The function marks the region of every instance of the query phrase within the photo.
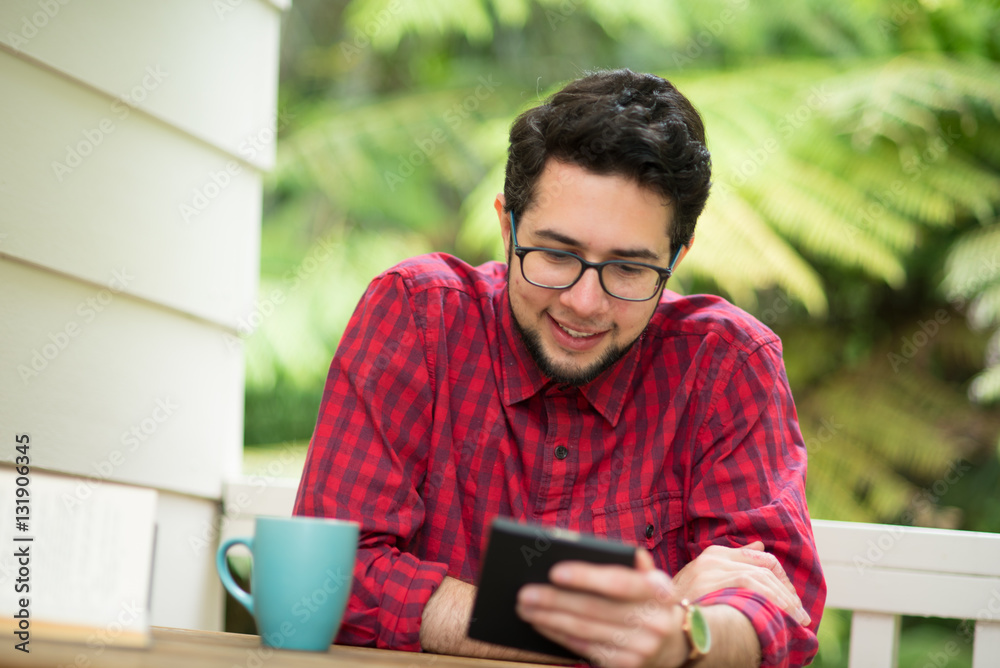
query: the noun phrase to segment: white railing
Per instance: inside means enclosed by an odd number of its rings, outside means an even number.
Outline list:
[[[849,668],[897,668],[900,617],[904,615],[938,617],[969,621],[960,625],[956,643],[973,642],[973,668],[995,668],[1000,665],[1000,535],[985,533],[857,523],[814,520],[813,524],[816,542],[828,587],[827,607],[852,611]],[[942,648],[947,657],[949,648]]]

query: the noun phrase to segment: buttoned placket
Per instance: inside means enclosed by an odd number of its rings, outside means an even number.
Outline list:
[[[537,499],[538,520],[560,526],[569,526],[570,520],[571,493],[579,475],[579,454],[574,446],[579,443],[582,424],[579,414],[579,403],[585,400],[578,389],[572,386],[554,385],[544,390],[542,396],[546,419],[546,433],[542,453],[544,475]]]

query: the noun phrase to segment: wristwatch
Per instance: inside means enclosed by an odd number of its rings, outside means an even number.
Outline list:
[[[680,605],[684,608],[685,617],[681,627],[691,648],[688,658],[688,663],[695,661],[707,655],[711,647],[711,637],[710,630],[704,615],[702,609],[685,598],[680,601]]]

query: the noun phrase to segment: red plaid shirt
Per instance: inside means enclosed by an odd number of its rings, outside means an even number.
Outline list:
[[[780,560],[813,620],[806,629],[759,594],[733,587],[706,596],[702,604],[726,603],[745,613],[758,632],[765,666],[801,666],[812,658],[826,591],[803,495],[807,458],[775,334],[746,314],[713,295],[683,297],[666,291],[644,335],[618,363],[584,388],[557,386],[541,374],[514,331],[506,291],[506,265],[493,262],[474,268],[448,255],[430,255],[407,261],[376,278],[355,311],[332,362],[295,507],[295,514],[337,517],[361,522],[361,535],[355,581],[338,642],[418,651],[422,609],[445,575],[475,583],[489,524],[498,515],[590,532],[648,548],[659,567],[672,575],[712,543],[737,547],[758,539]]]

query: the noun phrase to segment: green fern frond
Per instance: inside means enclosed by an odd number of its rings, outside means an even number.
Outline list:
[[[661,43],[666,44],[676,43],[690,35],[691,19],[683,13],[677,3],[661,0],[634,0],[630,2],[618,2],[614,0],[547,0],[544,4],[551,9],[559,12],[560,17],[567,17],[576,11],[578,7],[584,10],[612,37],[618,39],[626,39],[628,28],[639,28]]]
[[[788,178],[834,214],[842,217],[849,230],[848,235],[855,238],[861,229],[875,242],[883,244],[888,252],[906,252],[912,250],[916,241],[917,229],[914,222],[896,214],[892,205],[873,198],[853,180],[844,179],[838,174],[793,157],[789,162]]]
[[[330,234],[306,248],[295,265],[274,275],[262,275],[260,291],[263,299],[269,300],[274,314],[266,317],[246,338],[247,385],[257,388],[271,387],[280,372],[301,388],[321,384],[337,343],[357,303],[371,279],[386,268],[410,256],[431,251],[425,239],[418,235],[354,230]]]
[[[448,238],[458,223],[441,193],[444,187],[463,196],[480,182],[496,155],[483,149],[482,131],[494,130],[502,141],[506,130],[483,120],[503,117],[508,106],[498,90],[488,91],[477,81],[468,88],[439,90],[347,108],[327,104],[325,113],[289,135],[279,150],[278,180],[289,176],[310,189],[325,193],[329,201],[356,217],[384,220],[389,227],[426,231],[431,237]],[[295,174],[287,174],[286,165],[294,165]]]
[[[1000,281],[982,289],[969,306],[968,317],[971,325],[978,329],[984,329],[995,326],[1000,325]]]
[[[935,134],[936,124],[924,125],[930,118],[908,111],[899,111],[908,107],[921,107],[935,113],[954,111],[968,113],[974,105],[1000,111],[1000,86],[997,82],[995,63],[971,58],[961,60],[936,54],[920,54],[912,53],[898,56],[887,62],[875,63],[868,69],[858,68],[833,80],[830,85],[837,90],[827,110],[830,117],[847,119],[852,118],[862,126],[888,136],[887,129],[902,123]]]
[[[681,265],[678,274],[682,281],[687,272],[716,282],[744,308],[754,308],[753,290],[768,287],[779,286],[792,296],[801,301],[813,315],[825,315],[827,304],[821,281],[818,275],[759,215],[754,208],[735,192],[721,189],[713,193],[701,218],[692,251]]]
[[[951,210],[949,223],[956,217],[955,209],[963,207],[981,222],[986,222],[992,219],[995,214],[995,206],[1000,204],[1000,176],[990,173],[975,165],[969,157],[961,157],[955,148],[945,158],[930,164],[925,163],[924,171],[919,176],[920,180],[943,195],[949,201]],[[927,222],[934,222],[929,217]]]
[[[472,42],[486,42],[493,36],[493,20],[483,0],[355,0],[347,6],[346,23],[350,29],[363,31],[371,40],[372,45],[383,51],[393,51],[405,34],[410,33],[425,37],[432,36],[445,36],[452,33],[462,34]],[[504,3],[504,17],[509,18],[521,16],[509,3]]]
[[[786,180],[748,184],[747,188],[753,195],[752,201],[782,235],[800,244],[812,254],[833,259],[847,266],[859,267],[893,285],[901,285],[905,277],[904,269],[896,255],[868,235],[864,227],[859,227],[854,220],[848,220],[832,211],[790,177]]]
[[[914,428],[913,404],[905,404],[897,401],[893,395],[894,383],[879,382],[869,378],[848,378],[838,386],[823,394],[824,400],[837,407],[839,415],[851,415],[851,420],[844,420],[843,433],[851,438],[871,456],[876,454],[891,466],[917,476],[932,476],[955,457],[954,448],[948,445],[943,435],[934,428],[933,421],[924,416],[915,419],[921,423],[921,428]]]
[[[811,517],[818,519],[832,519],[844,521],[875,522],[880,518],[860,502],[854,494],[852,489],[845,484],[845,478],[838,469],[839,460],[835,456],[810,453],[806,489],[807,500]]]
[[[978,375],[976,377],[971,384],[969,392],[971,397],[976,401],[983,403],[991,403],[1000,400],[1000,365],[995,365],[988,368]]]
[[[963,235],[953,244],[945,264],[945,276],[942,282],[942,288],[950,299],[968,299],[1000,282],[1000,225],[994,224],[980,230],[971,231]]]

